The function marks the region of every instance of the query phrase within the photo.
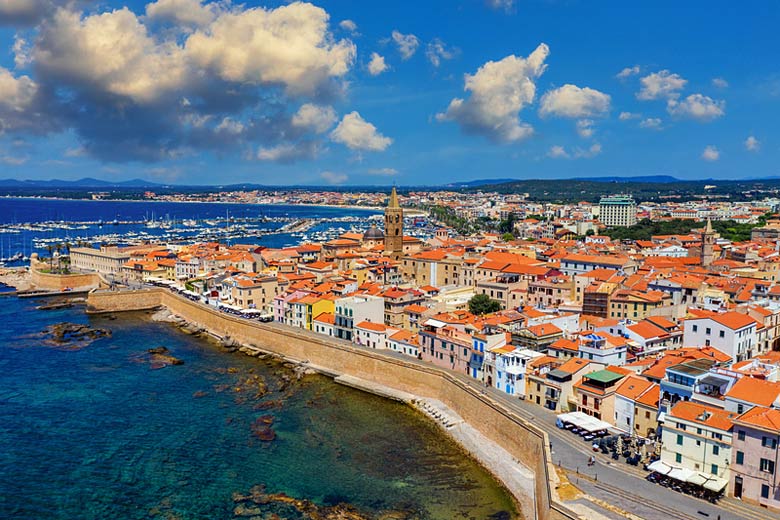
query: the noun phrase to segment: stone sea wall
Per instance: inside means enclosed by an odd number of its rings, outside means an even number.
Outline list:
[[[40,262],[33,259],[30,262],[30,283],[35,289],[51,291],[63,291],[67,289],[78,291],[79,290],[88,290],[98,287],[100,283],[100,279],[98,275],[93,273],[83,274],[69,274],[65,275],[53,274],[41,272],[50,268],[48,262]]]
[[[499,444],[536,475],[534,505],[537,519],[546,520],[571,519],[579,517],[558,500],[556,490],[558,482],[549,451],[549,441],[545,433],[481,392],[479,383],[463,380],[442,369],[399,359],[309,332],[279,325],[253,322],[230,316],[162,289],[117,292],[97,291],[90,293],[87,301],[90,312],[114,312],[151,309],[162,305],[183,318],[219,336],[228,338],[289,358],[308,363],[327,372],[348,375],[415,395],[437,399],[445,404],[486,437]],[[517,497],[526,504],[529,497]]]

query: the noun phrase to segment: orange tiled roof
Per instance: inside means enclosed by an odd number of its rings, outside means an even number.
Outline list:
[[[772,382],[760,379],[749,377],[741,377],[725,395],[732,398],[762,406],[771,406],[777,399],[780,394],[780,382]]]
[[[730,430],[737,413],[729,412],[721,409],[688,401],[679,401],[667,415],[667,423],[669,417],[672,417],[704,425],[725,431]]]
[[[748,425],[753,426],[776,433],[780,432],[780,410],[756,406],[734,419],[735,422]]]

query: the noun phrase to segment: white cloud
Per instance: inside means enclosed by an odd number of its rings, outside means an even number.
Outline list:
[[[438,38],[436,38],[428,44],[426,50],[426,56],[432,65],[439,67],[442,60],[449,60],[453,58],[457,55],[458,51],[457,49],[448,49],[443,41]]]
[[[229,117],[224,117],[223,120],[214,128],[218,132],[222,132],[233,135],[238,135],[242,133],[245,129],[244,124],[236,120]]]
[[[389,176],[393,176],[399,173],[397,169],[385,167],[386,168],[378,168],[368,169],[367,173],[371,175]]]
[[[551,158],[570,158],[568,153],[563,146],[558,145],[554,145],[548,150],[547,156]]]
[[[109,94],[127,97],[138,103],[152,102],[169,92],[181,88],[188,81],[188,71],[183,50],[174,43],[157,43],[147,32],[146,28],[132,11],[124,9],[89,16],[83,19],[76,13],[60,9],[51,21],[41,27],[39,37],[32,51],[32,58],[41,72],[68,85],[100,90]]]
[[[64,156],[69,158],[78,157],[82,157],[88,154],[83,147],[76,147],[74,148],[67,148],[64,153]]]
[[[755,137],[751,135],[745,140],[744,145],[747,151],[755,152],[759,151],[761,146],[761,142]]]
[[[357,30],[357,24],[353,21],[349,19],[345,19],[340,22],[339,25],[341,28],[354,34]]]
[[[329,184],[334,185],[342,184],[348,180],[348,176],[346,174],[333,172],[329,171],[325,171],[320,174],[321,178]]]
[[[641,100],[652,100],[664,98],[671,99],[676,99],[679,95],[679,91],[687,84],[687,80],[684,79],[677,74],[673,74],[668,70],[660,70],[662,71],[650,74],[640,79],[641,88],[636,97]]]
[[[508,13],[512,11],[515,4],[515,0],[486,0],[487,5],[493,9],[499,10],[503,10]]]
[[[717,88],[724,89],[722,88],[726,88],[730,85],[729,84],[724,78],[718,77],[712,79],[712,85]]]
[[[672,115],[676,117],[682,117],[694,119],[702,121],[710,121],[725,115],[725,101],[717,101],[707,96],[700,94],[693,94],[678,102],[676,99],[669,99],[667,103],[667,111]]]
[[[301,106],[292,119],[292,125],[299,128],[310,129],[317,133],[323,133],[333,126],[337,118],[335,110],[329,106],[321,106],[308,103]]]
[[[641,117],[641,114],[624,111],[618,115],[619,120],[624,121],[635,119]]]
[[[715,146],[709,145],[704,150],[702,153],[701,158],[706,161],[713,162],[719,160],[720,154],[719,150]]]
[[[281,84],[292,95],[313,94],[327,85],[331,79],[340,77],[347,73],[354,60],[356,52],[355,44],[348,40],[335,40],[328,30],[329,15],[325,10],[306,3],[294,3],[273,9],[253,8],[242,11],[234,10],[222,14],[209,26],[207,31],[197,31],[188,38],[185,46],[188,58],[198,66],[215,72],[221,78],[228,81],[262,85]]]
[[[438,121],[456,121],[465,132],[483,135],[496,142],[509,142],[518,141],[531,135],[533,131],[531,126],[518,120],[519,112],[534,100],[536,89],[535,81],[546,69],[545,60],[550,52],[548,46],[542,42],[527,58],[510,55],[497,62],[490,61],[481,66],[474,75],[466,74],[464,90],[470,92],[469,99],[456,98],[451,101],[446,111],[435,115]]]
[[[40,117],[47,118],[45,114],[39,114],[35,108],[35,102],[39,89],[38,84],[27,76],[16,77],[7,69],[0,67],[0,136],[4,133],[19,130],[35,130],[40,121]]]
[[[376,151],[383,151],[392,143],[392,139],[384,136],[378,132],[374,125],[366,121],[360,116],[358,112],[354,111],[345,115],[337,126],[330,134],[332,140],[343,144],[353,150]]]
[[[545,93],[541,100],[541,106],[539,112],[542,117],[551,115],[560,117],[579,118],[603,116],[609,111],[611,99],[609,95],[587,87],[582,88],[571,84],[567,84],[559,88]]]
[[[213,21],[217,14],[217,8],[218,4],[211,4],[203,5],[202,0],[158,0],[155,2],[147,4],[146,9],[146,14],[149,19],[154,21],[167,22],[192,27],[202,27],[207,25]]]
[[[580,136],[584,138],[588,138],[592,136],[594,132],[594,121],[589,119],[583,119],[576,122],[577,131]]]
[[[616,74],[616,78],[623,79],[640,73],[640,69],[639,65],[635,65],[632,67],[627,67],[623,69],[618,73]]]
[[[310,159],[315,158],[319,150],[317,143],[308,141],[301,143],[287,143],[281,144],[271,147],[263,147],[259,148],[256,158],[261,161],[266,161],[284,163],[291,163],[305,159]]]
[[[419,39],[413,34],[403,34],[396,30],[394,30],[391,35],[393,40],[396,44],[403,60],[408,60],[414,55],[419,45]]]
[[[372,76],[376,76],[387,70],[388,66],[386,65],[384,57],[374,51],[371,55],[371,59],[368,65],[368,71]]]
[[[56,6],[52,0],[0,0],[0,25],[34,25],[53,11]]]
[[[547,156],[554,159],[569,159],[592,158],[598,155],[602,152],[602,146],[598,143],[594,143],[588,148],[582,148],[578,147],[574,148],[572,152],[567,151],[563,146],[557,145],[551,147],[547,152]]]
[[[28,161],[29,157],[21,157],[6,155],[0,155],[0,162],[8,165],[15,166],[19,166],[24,164]]]
[[[657,130],[662,130],[662,120],[659,118],[647,118],[642,121],[638,124],[641,128]]]

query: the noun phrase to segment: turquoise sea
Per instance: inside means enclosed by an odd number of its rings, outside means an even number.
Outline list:
[[[40,302],[0,296],[0,519],[232,519],[237,513],[256,518],[311,518],[288,504],[239,504],[236,497],[264,484],[266,492],[312,502],[315,508],[347,503],[355,507],[361,518],[480,519],[517,518],[510,495],[443,433],[409,407],[335,384],[321,375],[286,383],[294,374],[279,362],[226,353],[209,341],[183,334],[169,324],[153,322],[146,314],[121,314],[117,318],[87,317],[79,307],[48,311],[34,309]],[[111,330],[112,335],[82,347],[49,344],[44,328],[59,322],[74,322]],[[185,363],[154,370],[146,349],[163,346]],[[275,435],[274,441],[262,441],[251,427],[262,416]]]

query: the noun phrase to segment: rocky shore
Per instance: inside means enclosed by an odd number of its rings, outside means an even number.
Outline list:
[[[30,274],[26,267],[17,267],[15,268],[0,268],[0,283],[16,289],[18,291],[26,291],[32,288]]]
[[[47,327],[42,333],[47,336],[46,343],[51,346],[62,347],[66,347],[70,349],[82,349],[96,340],[111,336],[111,331],[103,328],[93,328],[87,325],[74,323],[62,322]]]

